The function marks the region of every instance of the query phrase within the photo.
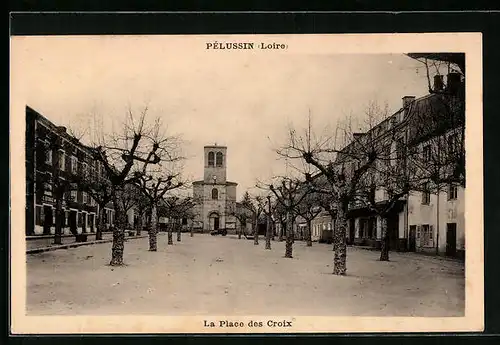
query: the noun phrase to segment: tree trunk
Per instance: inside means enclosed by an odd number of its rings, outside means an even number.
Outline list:
[[[113,229],[112,257],[110,263],[111,266],[118,266],[123,265],[124,244],[125,240],[125,231],[126,215],[120,204],[115,195],[113,198],[113,200],[115,211],[115,223]]]
[[[267,218],[266,238],[265,249],[271,250],[271,245],[272,227],[272,223],[271,218],[269,215]]]
[[[97,222],[96,239],[97,240],[102,240],[102,234],[105,229],[105,223],[104,219],[105,215],[105,211],[104,206],[99,205],[99,210]]]
[[[242,234],[243,230],[243,225],[240,224],[240,226],[238,234],[238,239],[241,239]]]
[[[142,229],[143,225],[143,212],[139,212],[137,220],[137,227],[136,232],[137,236],[140,236],[141,234]]]
[[[193,227],[193,223],[191,223],[190,226],[190,237],[193,237],[194,235]]]
[[[62,223],[64,215],[64,213],[62,209],[61,197],[57,195],[56,200],[56,205],[55,203],[56,212],[56,217],[55,221],[56,221],[55,227],[54,244],[62,244]]]
[[[167,225],[168,235],[168,245],[173,245],[173,234],[172,234],[174,223],[172,223],[172,219],[170,217],[169,222]]]
[[[333,231],[333,239],[335,251],[334,256],[334,267],[333,274],[338,275],[346,275],[346,250],[347,252],[346,238],[347,220],[346,215],[347,205],[339,205],[337,212],[337,219],[336,226]]]
[[[176,239],[179,243],[181,240],[181,234],[182,226],[182,222],[179,218],[177,225],[177,237]]]
[[[279,241],[280,242],[282,242],[284,238],[284,234],[286,227],[286,222],[280,221],[281,227],[280,225]]]
[[[389,242],[388,229],[387,218],[385,217],[381,217],[381,235],[382,239],[381,244],[381,248],[380,261],[389,261]]]
[[[292,258],[294,237],[293,230],[292,218],[290,212],[287,212],[286,233],[285,255],[285,258]]]
[[[149,251],[157,251],[157,235],[158,229],[157,212],[157,208],[154,204],[151,208],[151,225],[149,229]]]
[[[306,245],[310,247],[311,245],[312,247],[312,236],[311,225],[312,221],[311,220],[307,220],[307,222]]]
[[[254,235],[254,245],[258,245],[259,244],[258,239],[259,234],[258,233],[258,219],[259,218],[255,217],[254,227],[253,231]]]

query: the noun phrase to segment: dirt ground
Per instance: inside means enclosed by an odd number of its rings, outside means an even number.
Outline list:
[[[123,314],[190,315],[289,315],[356,316],[464,316],[465,294],[464,263],[410,253],[391,253],[391,262],[378,262],[379,252],[348,247],[348,276],[331,275],[333,254],[331,245],[313,243],[313,247],[306,247],[304,242],[295,242],[293,259],[284,258],[284,242],[272,242],[273,250],[265,250],[263,238],[256,247],[252,241],[231,236],[226,237],[197,234],[192,238],[183,233],[182,242],[167,246],[167,237],[163,233],[158,239],[158,252],[148,252],[148,238],[127,240],[124,259],[127,265],[123,267],[108,267],[112,243],[107,243],[35,254],[27,256],[27,315],[100,315]]]

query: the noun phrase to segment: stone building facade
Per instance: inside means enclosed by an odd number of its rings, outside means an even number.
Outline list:
[[[441,171],[431,171],[441,177],[439,185],[429,180],[420,188],[399,199],[387,219],[390,250],[424,252],[442,255],[464,257],[465,253],[465,187],[453,178],[446,180],[446,175],[450,175],[444,163]],[[452,73],[447,76],[447,89],[441,90],[436,84],[443,86],[442,76],[435,77],[435,87],[438,92],[418,98],[411,96],[403,96],[401,109],[376,125],[369,132],[356,134],[374,137],[385,146],[390,147],[391,154],[397,155],[400,150],[397,145],[404,142],[404,150],[412,150],[413,157],[417,157],[420,165],[429,165],[432,170],[433,159],[437,161],[456,150],[460,151],[458,143],[463,143],[464,125],[457,122],[453,123],[450,118],[464,119],[464,83],[456,74]],[[382,239],[382,218],[362,203],[352,202],[349,206],[346,238],[347,244],[380,248]],[[325,240],[325,231],[333,231],[335,223],[325,211],[312,221],[312,240]],[[387,193],[383,188],[375,191],[375,199],[378,205],[387,201]],[[341,162],[348,169],[355,162]],[[392,162],[396,162],[399,158],[391,157]],[[452,93],[439,91],[455,90]]]
[[[64,181],[71,181],[73,176],[92,170],[99,172],[104,169],[92,159],[86,147],[68,133],[65,127],[58,126],[30,107],[26,105],[26,130],[25,135],[26,175],[26,215],[25,224],[27,236],[40,235],[51,235],[55,233],[55,201],[54,185],[57,179]],[[64,234],[77,233],[96,232],[96,223],[99,207],[89,194],[75,186],[65,193],[61,201],[64,214],[62,225]],[[114,221],[114,209],[110,203],[105,209],[105,221],[106,227],[110,227]]]
[[[193,182],[193,197],[196,203],[195,210],[194,227],[197,231],[208,232],[212,230],[225,229],[230,232],[234,232],[237,226],[234,214],[236,207],[236,191],[237,183],[228,181],[227,178],[227,146],[212,145],[214,146],[204,146],[204,176],[203,180]]]

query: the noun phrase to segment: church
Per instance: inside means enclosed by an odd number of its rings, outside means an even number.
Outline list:
[[[196,203],[195,209],[194,228],[201,232],[206,232],[225,229],[229,232],[234,232],[236,228],[236,218],[233,214],[236,206],[236,191],[237,183],[228,181],[227,178],[227,147],[215,145],[204,147],[204,176],[203,180],[193,182],[193,196]]]

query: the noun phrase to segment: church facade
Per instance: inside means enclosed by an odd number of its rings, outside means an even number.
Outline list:
[[[225,229],[232,233],[236,227],[236,218],[234,215],[236,204],[236,191],[237,183],[228,181],[227,178],[227,147],[214,145],[204,147],[204,175],[203,180],[193,182],[193,197],[196,202],[195,211],[194,226],[198,231],[207,232],[214,230]]]

